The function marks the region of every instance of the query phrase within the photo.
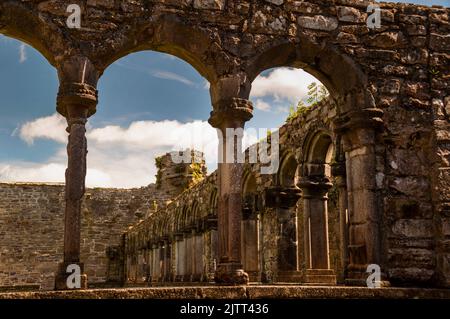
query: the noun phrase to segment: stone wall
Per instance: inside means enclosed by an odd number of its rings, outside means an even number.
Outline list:
[[[382,25],[378,28],[367,28],[369,0],[254,1],[165,1],[161,0],[93,1],[83,2],[82,29],[71,29],[66,26],[68,0],[42,1],[25,1],[13,0],[0,3],[0,33],[19,38],[39,50],[58,71],[63,90],[85,96],[89,91],[95,101],[97,82],[106,68],[122,56],[140,50],[155,50],[175,55],[188,62],[211,83],[212,102],[214,110],[212,118],[235,114],[236,106],[246,105],[247,118],[251,109],[248,101],[252,80],[263,71],[275,67],[301,67],[315,75],[329,88],[336,102],[336,113],[331,135],[336,147],[345,153],[349,218],[351,278],[360,280],[368,263],[378,263],[392,283],[450,286],[450,193],[449,158],[450,150],[449,103],[450,81],[448,65],[450,49],[449,8],[419,6],[408,4],[380,3]],[[307,171],[315,167],[305,164],[304,142],[309,142],[305,127],[287,129],[286,145],[290,143],[301,170]],[[309,118],[303,125],[320,120],[320,110],[315,109],[304,115]],[[165,253],[165,240],[144,243],[148,253],[150,244]],[[190,238],[187,225],[180,225],[186,240]],[[143,250],[140,258],[151,262]],[[330,121],[325,121],[325,128],[329,129]]]
[[[434,156],[434,149],[430,146],[432,130],[418,116],[415,120],[417,125],[405,126],[405,120],[387,121],[388,128],[377,148],[376,181],[381,221],[382,258],[386,262],[381,266],[393,285],[435,285],[433,278],[439,275],[439,251],[436,247],[435,236],[449,228],[444,219],[433,220],[433,206],[430,189],[430,157]],[[280,223],[277,208],[270,205],[267,191],[280,185],[280,175],[287,174],[298,177],[305,165],[304,160],[308,154],[307,141],[318,132],[326,132],[330,135],[335,148],[337,143],[332,124],[336,116],[336,107],[329,99],[299,113],[280,128],[281,159],[280,168],[276,174],[268,175],[261,174],[261,165],[246,163],[243,183],[244,193],[246,181],[251,174],[256,179],[256,197],[259,202],[255,217],[258,222],[257,260],[259,272],[252,281],[279,282],[286,279],[279,267]],[[215,194],[215,173],[173,199],[167,207],[163,207],[148,219],[131,228],[124,237],[125,261],[129,266],[127,275],[129,284],[177,280],[177,267],[173,266],[165,276],[152,269],[152,251],[173,246],[177,242],[183,242],[183,252],[188,245],[184,240],[196,234],[207,236],[212,228],[205,227],[204,218],[210,214],[213,221],[216,217],[216,204],[212,198]],[[338,283],[344,283],[345,276],[340,249],[341,235],[340,231],[339,192],[335,178],[331,177],[334,186],[328,191],[328,227],[330,266],[336,274]],[[305,270],[303,204],[301,199],[291,208],[296,213],[298,266],[297,273],[290,279],[302,282]],[[187,262],[193,256],[172,248],[170,259],[171,265]],[[206,240],[203,252],[197,252],[205,261],[207,268],[214,262],[211,257],[212,241]],[[296,166],[283,173],[283,159],[289,155],[296,159]],[[204,280],[212,280],[209,268]],[[402,140],[403,136],[414,137],[414,141]],[[164,258],[157,257],[159,263],[169,262]],[[154,275],[146,277],[144,269]],[[177,281],[191,281],[179,277]],[[406,116],[401,111],[396,116]],[[141,276],[134,275],[141,269]],[[359,168],[349,166],[350,170]],[[143,256],[140,261],[136,256]],[[192,213],[194,205],[196,213]]]
[[[214,266],[217,262],[217,222],[217,204],[216,171],[194,186],[186,190],[152,215],[129,229],[124,236],[123,247],[116,249],[124,251],[124,260],[114,261],[114,267],[120,267],[121,262],[125,263],[124,272],[125,281],[129,285],[143,284],[149,282],[155,284],[163,282],[191,282],[193,277],[185,267],[194,272],[199,271],[185,266],[194,260],[202,259],[201,274],[195,281],[213,281]],[[274,174],[261,174],[262,165],[258,163],[249,163],[247,155],[243,185],[252,175],[256,182],[256,189],[251,194],[260,204],[249,204],[250,214],[248,221],[255,221],[247,225],[245,219],[242,224],[244,243],[241,250],[257,250],[252,262],[244,259],[244,263],[256,269],[250,273],[250,280],[267,282],[294,281],[300,282],[304,276],[305,267],[303,247],[303,207],[301,199],[289,209],[296,217],[298,225],[297,237],[299,262],[295,271],[288,272],[288,276],[279,270],[280,226],[278,208],[272,206],[267,190],[280,185],[281,168]],[[332,100],[326,100],[300,112],[279,129],[281,159],[289,155],[300,158],[305,140],[319,129],[324,130],[331,134],[331,124],[336,115],[336,109]],[[330,245],[330,266],[338,274],[342,273],[339,251],[339,211],[337,206],[336,189],[329,190],[328,210]],[[195,250],[191,238],[200,238],[203,249]],[[297,164],[285,173],[296,176]],[[256,240],[251,238],[246,242],[248,232],[257,233]],[[164,273],[161,270],[161,265],[170,264],[169,271]],[[171,251],[170,257],[164,257],[167,250]],[[343,276],[337,278],[343,283]]]
[[[34,184],[10,184],[0,183],[0,289],[10,286],[16,286],[16,290],[23,286],[34,286],[43,289],[54,289],[54,276],[57,269],[57,264],[62,261],[63,247],[64,217],[64,185]],[[115,243],[119,243],[120,235],[131,225],[147,215],[157,205],[161,206],[166,199],[166,195],[158,193],[154,186],[137,189],[88,189],[85,196],[82,209],[82,229],[81,258],[85,264],[86,271],[90,284],[94,284],[105,282],[107,273],[107,264],[106,247]]]

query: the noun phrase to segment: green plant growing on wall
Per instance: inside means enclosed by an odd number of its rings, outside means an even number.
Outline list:
[[[303,101],[299,101],[296,107],[293,105],[291,105],[289,114],[286,120],[286,122],[292,121],[300,115],[304,113],[308,108],[308,107]]]
[[[328,90],[321,84],[317,84],[316,82],[312,82],[308,87],[308,97],[307,101],[310,105],[314,105],[319,102],[323,99],[327,97],[329,94]]]
[[[325,98],[329,96],[329,92],[326,87],[321,84],[317,84],[316,82],[312,82],[308,87],[308,95],[306,100],[307,104],[302,100],[298,102],[297,106],[291,105],[288,117],[287,116],[286,122],[290,122],[308,110],[309,107],[313,106],[318,103]]]
[[[204,177],[202,165],[199,163],[193,163],[191,164],[191,168],[192,180],[191,185],[196,184],[202,180],[203,180]]]

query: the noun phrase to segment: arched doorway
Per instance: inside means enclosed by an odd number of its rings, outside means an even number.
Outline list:
[[[278,256],[278,271],[277,282],[300,282],[301,276],[299,270],[298,237],[297,206],[297,202],[300,197],[299,189],[297,187],[298,177],[297,172],[298,164],[293,154],[287,153],[282,157],[280,168],[277,176],[279,188],[278,190],[280,198],[283,198],[277,206],[277,218],[279,225]]]
[[[331,169],[330,165],[333,154],[333,143],[331,137],[327,132],[313,132],[306,142],[305,149],[304,161],[302,165],[302,176],[299,183],[302,192],[304,211],[304,239],[306,266],[306,283],[336,285],[335,272],[330,268],[330,262],[329,235],[327,193],[332,186],[331,179]]]

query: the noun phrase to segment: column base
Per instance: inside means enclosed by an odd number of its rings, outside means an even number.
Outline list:
[[[242,264],[230,263],[224,263],[218,265],[215,275],[215,280],[216,284],[221,285],[247,285],[249,281],[249,276],[242,268]]]
[[[365,265],[349,265],[347,276],[344,281],[346,286],[351,286],[368,287],[367,280],[370,274],[366,272],[367,266]],[[387,277],[386,273],[382,272],[380,275],[381,279],[379,283],[380,287],[390,287],[391,285]]]
[[[304,284],[307,285],[333,286],[337,284],[336,276],[334,272],[334,270],[328,269],[307,269],[306,271]]]
[[[286,270],[282,271],[279,271],[278,273],[276,282],[279,283],[302,283],[304,278],[303,273],[299,271],[293,270]]]
[[[87,289],[88,286],[87,281],[87,276],[84,272],[84,264],[82,263],[68,262],[64,262],[59,264],[57,273],[55,277],[55,290],[70,290]],[[73,269],[68,269],[73,272],[67,272],[69,265],[78,265],[80,269],[80,283],[79,287],[75,287],[73,288],[68,285],[67,281],[69,280],[69,284],[73,282],[74,273]],[[70,280],[69,276],[71,276]]]

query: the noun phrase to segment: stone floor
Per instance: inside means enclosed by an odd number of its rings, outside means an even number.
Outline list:
[[[269,286],[260,286],[218,287],[208,286],[174,287],[130,288],[99,289],[95,289],[72,291],[38,291],[18,292],[0,293],[0,299],[259,299],[263,298],[270,299],[316,299],[320,298],[355,299],[367,298],[386,299],[428,299],[433,298],[446,299],[450,299],[450,289],[397,288],[385,288],[373,289],[361,287],[328,287],[271,285]]]

